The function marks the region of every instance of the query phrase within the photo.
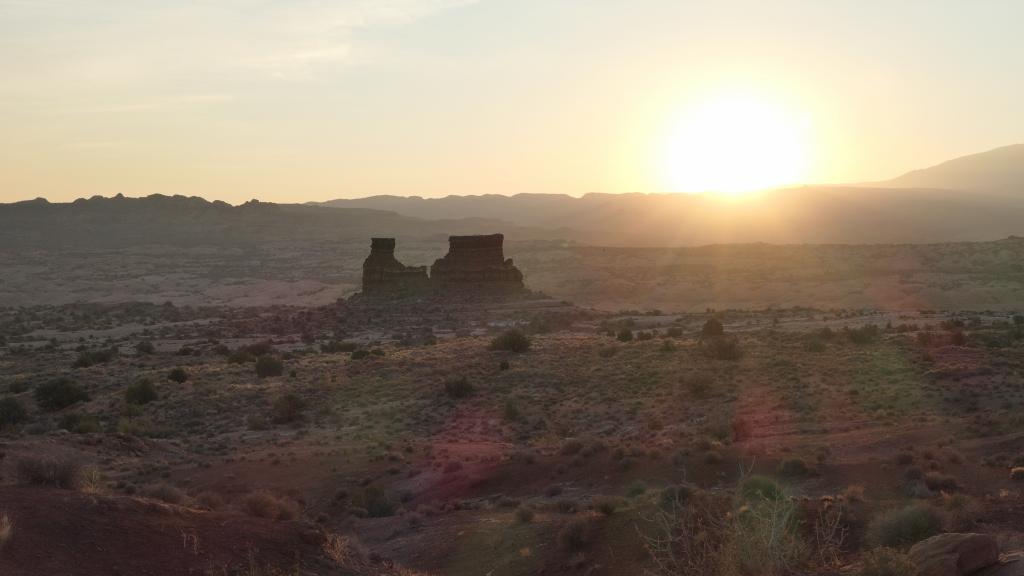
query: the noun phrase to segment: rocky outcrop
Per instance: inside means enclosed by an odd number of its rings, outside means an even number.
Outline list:
[[[999,563],[999,548],[994,538],[986,534],[960,533],[947,533],[931,537],[914,545],[910,550],[908,555],[920,574],[931,576],[970,576],[987,567],[993,566]]]
[[[405,266],[394,257],[395,238],[371,238],[371,254],[363,262],[362,293],[367,296],[385,296],[404,295],[420,293],[428,289],[429,285],[429,280],[426,266],[413,267]]]
[[[505,259],[503,253],[503,234],[476,236],[449,236],[449,251],[443,258],[436,260],[431,269],[430,279],[434,288],[443,292],[453,291],[494,292],[516,291],[524,289],[523,276],[511,259]]]

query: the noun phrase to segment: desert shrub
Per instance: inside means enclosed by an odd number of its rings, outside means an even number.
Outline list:
[[[490,345],[490,350],[507,351],[522,353],[528,351],[531,345],[531,340],[524,334],[520,331],[515,329],[510,329],[493,339]]]
[[[185,496],[183,492],[177,488],[167,483],[159,483],[161,484],[152,485],[145,487],[142,491],[142,495],[148,498],[159,500],[171,504],[179,504],[184,500]]]
[[[266,430],[271,427],[267,418],[260,414],[254,414],[248,416],[246,420],[247,427],[251,430]]]
[[[380,486],[370,485],[355,493],[352,498],[352,504],[366,510],[367,516],[374,518],[387,517],[391,516],[395,513],[396,503],[394,497],[382,488]]]
[[[298,506],[293,502],[279,498],[264,490],[249,493],[242,501],[242,508],[248,514],[255,517],[282,520],[293,520],[299,516]]]
[[[777,468],[777,474],[784,477],[795,478],[805,477],[813,474],[813,471],[803,459],[799,458],[792,458],[781,461]]]
[[[450,398],[457,399],[465,398],[473,394],[474,388],[465,376],[447,380],[444,384],[444,388],[446,393]]]
[[[28,420],[28,413],[24,405],[19,399],[12,397],[5,397],[0,400],[0,429],[16,426]]]
[[[269,355],[262,355],[257,358],[255,366],[255,370],[258,377],[262,378],[282,375],[284,368],[283,361],[279,358]]]
[[[599,357],[604,358],[611,358],[617,353],[618,349],[614,346],[604,346],[599,349],[598,352]]]
[[[561,455],[573,455],[579,453],[583,447],[583,443],[578,440],[569,440],[564,442],[562,446],[560,451]]]
[[[146,340],[147,341],[141,341],[136,344],[135,349],[139,354],[146,355],[155,353],[155,348],[154,344],[150,341]]]
[[[243,347],[227,353],[227,361],[231,364],[242,364],[254,361],[254,358],[250,352]]]
[[[331,340],[320,344],[320,349],[322,353],[331,353],[352,352],[356,350],[358,346],[356,343],[335,340]]]
[[[198,505],[209,510],[217,510],[224,506],[224,500],[222,496],[215,492],[207,491],[203,491],[196,496],[195,499]]]
[[[163,437],[168,435],[169,431],[164,427],[159,426],[150,419],[143,417],[128,417],[119,419],[117,426],[117,431],[122,434],[140,437]]]
[[[688,484],[680,483],[671,485],[663,489],[660,496],[659,503],[662,507],[668,507],[685,504],[694,493],[694,489]]]
[[[364,359],[370,357],[370,351],[365,349],[358,349],[352,351],[350,355],[351,359],[356,360]]]
[[[932,490],[950,492],[959,490],[961,487],[957,479],[953,476],[935,471],[926,473],[923,479],[927,487]]]
[[[685,378],[684,385],[692,395],[698,398],[704,398],[710,395],[714,387],[714,379],[709,373],[696,373]]]
[[[848,340],[855,344],[867,344],[876,340],[881,332],[876,324],[868,324],[863,326],[855,328],[844,327],[844,332]]]
[[[4,548],[10,540],[13,535],[14,528],[14,524],[10,517],[7,513],[0,513],[0,551]]]
[[[49,411],[56,411],[89,399],[88,393],[77,384],[66,378],[58,378],[37,387],[34,394],[38,405],[43,409]]]
[[[23,457],[16,462],[15,469],[15,474],[18,481],[24,484],[47,486],[68,489],[74,489],[80,487],[83,482],[82,468],[78,464],[68,460],[39,457]]]
[[[739,494],[742,499],[748,501],[766,500],[775,501],[784,499],[785,495],[780,485],[770,478],[764,476],[754,475],[744,479],[739,488]]]
[[[796,507],[790,500],[763,500],[744,507],[739,510],[731,527],[732,537],[730,542],[732,549],[728,563],[737,567],[742,574],[791,574],[808,559],[811,551],[800,530]]]
[[[513,399],[509,399],[504,403],[503,414],[505,419],[512,422],[516,422],[522,420],[523,416],[522,412],[517,402]]]
[[[1015,481],[1024,481],[1024,467],[1017,466],[1011,469],[1010,474],[1010,478]]]
[[[709,318],[703,325],[701,331],[702,338],[717,338],[724,335],[724,326],[717,318]]]
[[[678,327],[669,327],[666,332],[666,336],[672,338],[680,338],[683,336],[683,332],[682,328]]]
[[[623,342],[629,342],[633,340],[634,336],[632,331],[628,328],[622,328],[616,333],[616,337],[618,341]]]
[[[168,372],[167,379],[179,384],[183,383],[189,379],[189,375],[184,368],[180,367],[176,367]]]
[[[705,351],[707,355],[715,359],[722,360],[737,360],[741,358],[743,354],[737,338],[721,336],[712,338],[706,342]]]
[[[74,413],[69,413],[62,416],[58,424],[59,428],[75,433],[97,433],[103,431],[96,416],[92,414]]]
[[[593,505],[594,509],[604,516],[611,516],[618,508],[621,503],[619,499],[612,497],[602,497],[594,500]]]
[[[510,366],[509,362],[506,360],[502,360],[499,364],[499,370],[501,371],[505,371],[509,370]]]
[[[627,486],[625,494],[629,497],[636,497],[646,493],[647,489],[646,485],[643,481],[639,480],[635,480],[628,486]]]
[[[958,329],[950,332],[950,341],[951,345],[958,346],[967,346],[967,336],[963,331]]]
[[[818,353],[824,352],[826,350],[826,346],[825,342],[819,339],[810,339],[807,344],[807,349],[809,352]]]
[[[535,513],[531,508],[523,506],[519,506],[515,512],[515,517],[518,522],[523,523],[528,523],[532,521],[534,517]]]
[[[910,576],[916,574],[916,567],[906,555],[892,548],[882,547],[870,551],[864,554],[862,564],[856,576]]]
[[[98,364],[106,363],[112,360],[117,354],[116,348],[105,349],[89,351],[81,351],[73,364],[73,368],[83,368],[92,366]]]
[[[19,394],[24,392],[30,389],[31,385],[27,380],[17,380],[8,384],[8,392],[12,394]]]
[[[586,519],[576,519],[567,523],[558,533],[557,537],[559,545],[565,550],[574,551],[578,551],[586,547],[589,543],[592,537],[592,531],[590,522]]]
[[[903,508],[888,511],[874,518],[869,525],[868,532],[869,540],[878,545],[892,547],[899,547],[913,544],[941,532],[942,528],[942,518],[938,511],[932,507],[924,504],[912,504]]]
[[[154,385],[149,379],[142,379],[126,387],[125,393],[125,399],[128,404],[139,405],[143,405],[158,399],[158,394]]]
[[[272,406],[271,411],[273,422],[277,424],[284,424],[296,422],[302,420],[306,404],[300,397],[293,393],[288,393],[275,400]]]

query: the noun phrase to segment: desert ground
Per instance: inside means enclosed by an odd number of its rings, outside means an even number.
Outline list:
[[[613,311],[627,309],[702,312],[708,309],[748,309],[803,307],[896,310],[998,310],[1011,313],[1020,305],[1017,296],[1024,288],[1024,238],[1012,237],[997,241],[926,244],[830,245],[781,245],[759,244],[669,248],[632,248],[589,246],[561,240],[523,240],[506,242],[506,253],[525,274],[530,288],[581,306]],[[362,262],[368,252],[368,237],[297,242],[279,240],[238,244],[145,244],[120,248],[66,247],[59,249],[0,249],[0,306],[9,307],[93,302],[114,303],[134,301],[183,306],[324,306],[359,291]],[[399,238],[397,256],[406,265],[428,265],[446,252],[447,235]]]
[[[315,306],[267,306],[86,303],[4,308],[0,315],[0,457],[0,572],[7,574],[857,574],[897,573],[913,543],[943,531],[989,534],[1005,553],[1024,546],[1024,449],[1020,412],[1024,397],[1024,317],[999,308],[974,312],[797,307],[750,310],[612,312],[539,295],[518,302],[377,302],[358,298]],[[879,566],[896,566],[897,572],[870,572]]]

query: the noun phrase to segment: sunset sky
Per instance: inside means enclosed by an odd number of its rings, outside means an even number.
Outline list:
[[[44,196],[57,202],[92,195],[187,194],[238,202],[253,198],[286,203],[381,194],[411,195],[695,191],[788,184],[879,180],[957,156],[1024,141],[1024,1],[783,1],[711,2],[663,1],[451,0],[309,1],[295,0],[0,0],[0,202]]]

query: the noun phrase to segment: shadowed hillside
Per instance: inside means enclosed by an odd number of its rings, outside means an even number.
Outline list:
[[[432,218],[501,217],[521,226],[561,229],[565,237],[596,245],[615,246],[669,246],[759,242],[780,243],[910,243],[992,240],[1024,232],[1024,203],[950,190],[843,187],[803,187],[776,190],[736,199],[706,194],[588,194],[578,199],[567,195],[453,196],[436,199],[385,197],[332,201],[326,204],[333,207],[392,210],[407,217]]]
[[[441,242],[449,234],[465,234],[505,230],[507,235],[533,237],[541,234],[537,231],[526,231],[504,222],[477,218],[473,219],[425,221],[384,211],[367,209],[331,210],[309,206],[285,205],[252,201],[236,207],[220,201],[212,202],[196,197],[154,195],[143,198],[127,198],[120,195],[111,198],[97,197],[66,203],[50,203],[43,199],[0,205],[0,244],[11,247],[49,248],[67,245],[76,247],[117,248],[151,244],[239,246],[287,241],[367,241],[371,235],[392,235],[402,237],[434,237]]]
[[[1024,144],[1016,144],[958,158],[927,168],[913,171],[882,184],[886,186],[899,187],[918,187],[954,189],[1014,196],[1019,200],[1024,194]]]

